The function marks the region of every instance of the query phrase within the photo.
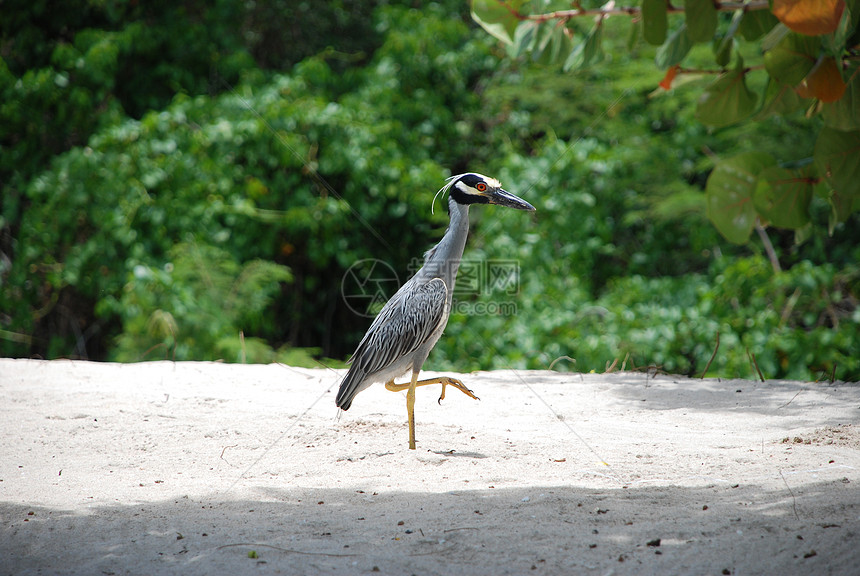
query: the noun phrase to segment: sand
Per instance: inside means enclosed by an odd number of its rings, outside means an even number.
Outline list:
[[[301,369],[286,366],[164,362],[125,364],[0,359],[0,574],[478,574],[860,574],[860,385],[844,383],[696,379],[639,373],[585,374],[505,370],[459,376],[482,400],[476,401],[451,388],[439,406],[439,386],[418,389],[416,411],[418,450],[408,451],[404,395],[376,385],[358,396],[349,412],[338,414],[333,401],[342,371]]]

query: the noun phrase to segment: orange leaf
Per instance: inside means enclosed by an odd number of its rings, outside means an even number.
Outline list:
[[[666,74],[659,84],[660,87],[668,91],[671,87],[672,83],[678,72],[681,66],[678,65],[674,65],[668,69]]]
[[[795,89],[802,98],[816,98],[824,102],[834,102],[840,100],[846,89],[846,85],[840,73],[838,65],[833,57],[826,57],[821,60]]]
[[[845,6],[844,0],[773,0],[772,13],[784,24],[793,31],[812,36],[826,34],[835,31],[843,13]]]

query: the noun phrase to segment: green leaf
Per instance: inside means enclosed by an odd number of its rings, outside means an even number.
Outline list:
[[[602,27],[598,23],[589,33],[585,40],[573,49],[565,62],[564,67],[565,71],[584,68],[602,60],[604,55],[601,47]]]
[[[765,67],[769,75],[779,82],[793,86],[801,82],[807,75],[813,67],[818,57],[821,41],[819,37],[806,36],[795,33],[790,33],[771,49],[765,52],[764,59]]]
[[[803,101],[793,88],[769,78],[765,89],[764,98],[764,104],[757,116],[758,120],[774,115],[784,115],[795,111],[802,107]]]
[[[750,91],[746,84],[743,62],[740,58],[735,69],[722,75],[703,92],[697,104],[696,115],[697,119],[707,125],[719,127],[736,123],[750,116],[755,110],[757,99],[756,95]]]
[[[503,2],[496,0],[471,0],[471,13],[473,20],[493,36],[509,45],[513,45],[516,29],[520,21]],[[513,10],[522,2],[506,2]]]
[[[742,37],[748,41],[754,41],[770,31],[779,23],[778,19],[768,10],[743,11],[743,16],[740,25],[739,31]]]
[[[860,197],[860,141],[860,131],[841,131],[826,126],[821,131],[816,142],[814,153],[814,160],[819,170],[836,192],[843,196],[856,199]]]
[[[666,38],[668,26],[667,8],[667,4],[666,0],[643,0],[641,9],[642,15],[643,36],[648,43],[657,46],[662,45]]]
[[[656,53],[655,60],[656,66],[661,69],[666,69],[682,62],[692,47],[692,43],[689,38],[687,32],[686,24],[682,24],[678,29],[673,32],[664,44],[659,47]]]
[[[633,52],[639,40],[640,25],[635,24],[631,24],[629,30],[626,45],[626,47],[629,52]]]
[[[685,16],[689,39],[694,43],[706,42],[712,39],[717,27],[717,11],[712,0],[687,0],[685,3]]]
[[[535,37],[531,51],[532,59],[542,64],[549,64],[546,60],[550,55],[546,54],[548,46],[550,46],[552,40],[553,32],[556,27],[554,21],[548,21],[539,24],[536,32]]]
[[[734,38],[743,17],[743,12],[736,10],[729,27],[725,33],[721,37],[718,33],[714,38],[713,49],[716,63],[722,67],[726,67],[729,63],[731,59],[731,53],[734,42]]]
[[[564,55],[569,53],[573,46],[572,40],[565,32],[565,28],[562,26],[557,26],[554,32],[550,50],[552,58],[551,63],[558,63],[564,56]]]
[[[809,206],[813,193],[813,183],[812,174],[814,170],[814,166],[808,165],[801,169],[787,169],[775,166],[764,169],[759,175],[759,179],[753,197],[753,204],[763,219],[778,227],[796,230],[803,227],[810,221]]]
[[[845,92],[841,98],[835,102],[822,104],[822,116],[826,126],[840,130],[860,130],[860,64],[855,64],[849,67],[845,74],[850,80],[847,84]]]
[[[860,23],[860,0],[846,0],[846,4],[849,10],[850,14],[850,25],[853,27],[857,27]]]
[[[526,21],[516,28],[513,46],[509,49],[509,53],[512,52],[514,57],[518,58],[532,50],[536,42],[537,34],[540,24],[534,21]]]
[[[731,242],[738,244],[746,243],[755,224],[756,213],[752,200],[758,181],[758,176],[764,169],[774,165],[775,161],[770,155],[762,152],[749,152],[718,163],[710,175],[706,185],[707,216],[723,236]]]
[[[833,55],[840,54],[846,48],[846,44],[852,35],[856,38],[856,24],[851,24],[850,14],[846,14],[840,20],[836,30],[831,34],[827,35],[823,39],[828,48]]]
[[[855,210],[860,209],[860,198],[856,198],[840,194],[836,191],[832,191],[828,199],[831,208],[828,225],[828,233],[832,235],[837,225],[846,221]]]
[[[815,229],[811,222],[806,225],[800,228],[795,230],[794,238],[794,242],[796,246],[800,246],[814,236]]]
[[[713,45],[714,58],[717,65],[721,67],[726,67],[731,60],[732,47],[734,43],[732,38],[724,36],[715,38]]]
[[[761,49],[763,53],[765,53],[771,50],[779,44],[779,43],[792,32],[784,24],[780,23],[771,29],[761,41]]]
[[[534,60],[540,64],[545,65],[552,65],[558,62],[568,54],[572,48],[572,42],[565,32],[565,27],[556,22],[547,22],[548,31],[542,35],[540,33],[535,42],[535,49],[532,55]]]

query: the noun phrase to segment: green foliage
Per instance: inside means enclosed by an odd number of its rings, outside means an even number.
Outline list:
[[[827,378],[835,368],[837,378],[860,378],[860,344],[855,337],[860,330],[860,270],[856,265],[860,254],[855,243],[847,266],[816,265],[799,255],[791,269],[775,276],[765,255],[735,259],[697,211],[672,220],[620,218],[618,214],[635,214],[640,199],[623,191],[644,179],[641,172],[627,173],[628,165],[650,165],[665,179],[679,178],[682,167],[654,138],[650,148],[617,143],[612,147],[593,139],[577,141],[568,161],[559,162],[567,148],[563,142],[548,143],[537,158],[504,158],[498,173],[508,189],[539,200],[534,222],[518,213],[498,209],[480,218],[478,229],[472,236],[467,257],[491,263],[513,258],[519,263],[519,289],[516,295],[489,289],[462,300],[431,357],[433,365],[454,370],[523,368],[546,369],[558,358],[569,357],[576,361],[556,363],[559,370],[604,371],[617,360],[616,369],[655,366],[668,372],[699,376],[713,353],[718,331],[721,347],[707,374],[755,379],[748,350],[767,378]],[[734,174],[738,186],[755,187],[756,179],[744,174]],[[672,269],[680,258],[688,268]]]
[[[783,2],[748,4],[715,3],[708,0],[688,0],[684,5],[682,22],[670,14],[665,0],[642,0],[641,5],[623,6],[598,2],[575,3],[573,9],[564,9],[551,3],[508,3],[501,0],[473,0],[473,19],[492,35],[510,46],[509,52],[517,57],[530,52],[533,60],[547,64],[564,62],[564,70],[578,70],[605,60],[600,38],[605,27],[619,39],[619,29],[603,25],[610,16],[619,13],[641,17],[642,36],[647,43],[657,47],[655,58],[656,67],[668,70],[659,87],[669,91],[681,73],[696,77],[717,73],[717,78],[704,87],[696,106],[696,119],[709,127],[722,128],[775,115],[797,115],[804,108],[822,118],[827,127],[811,126],[811,134],[817,133],[815,164],[798,174],[792,172],[795,164],[808,162],[808,158],[797,158],[797,152],[786,146],[779,156],[788,158],[779,164],[790,173],[770,173],[759,178],[766,201],[745,204],[745,217],[735,224],[729,224],[739,211],[731,197],[715,198],[733,192],[717,185],[709,189],[709,216],[718,229],[732,242],[747,242],[750,217],[779,228],[804,231],[797,238],[808,238],[813,183],[821,182],[830,188],[822,196],[831,206],[830,230],[860,207],[856,173],[860,152],[856,145],[860,112],[856,96],[860,79],[856,62],[858,6],[855,2],[846,10],[843,2],[811,3],[801,6]],[[636,42],[638,23],[630,23],[632,43],[624,50],[618,41],[608,42],[620,61]],[[583,34],[577,21],[594,17],[591,33]],[[784,185],[786,178],[803,178],[807,183],[798,188]],[[707,56],[695,48],[697,44],[713,48]],[[720,18],[719,12],[731,13],[731,18]],[[553,41],[536,41],[551,36]]]
[[[239,265],[225,249],[191,243],[178,243],[170,249],[167,262],[161,269],[140,264],[135,266],[119,300],[118,311],[123,323],[123,330],[114,352],[116,361],[137,361],[155,356],[176,360],[215,360],[223,358],[254,363],[273,362],[278,356],[263,339],[244,336],[244,332],[259,333],[266,322],[265,312],[279,292],[279,283],[292,281],[292,277],[286,267],[262,260],[256,260]]]
[[[705,124],[717,127],[733,125],[751,116],[755,110],[757,102],[757,96],[748,88],[743,60],[738,58],[735,69],[722,74],[719,79],[707,87],[703,93],[697,105],[697,119]]]
[[[235,83],[241,69],[253,63],[243,48],[238,24],[241,20],[238,4],[222,0],[211,10],[200,12],[191,4],[97,2],[73,0],[56,7],[44,2],[14,2],[5,6],[0,31],[3,58],[0,62],[0,144],[4,152],[0,157],[0,178],[6,196],[19,195],[24,181],[46,167],[48,157],[84,143],[94,131],[119,122],[124,112],[139,117],[147,110],[164,107],[177,92],[200,94],[224,89],[210,84],[214,76]],[[14,219],[17,215],[4,205],[5,218]]]
[[[473,11],[487,20],[502,18],[497,32],[528,60],[502,60],[492,37],[466,24],[462,1],[414,7],[371,2],[332,2],[322,6],[220,1],[202,13],[190,4],[73,3],[57,9],[67,28],[44,26],[44,5],[20,9],[24,17],[4,19],[0,75],[2,217],[0,227],[0,353],[122,360],[177,358],[314,365],[314,357],[347,357],[370,322],[347,309],[340,288],[346,269],[365,257],[384,260],[405,280],[411,263],[444,232],[445,210],[430,214],[432,195],[450,173],[475,170],[500,177],[507,188],[538,206],[534,217],[494,207],[477,207],[466,258],[477,262],[514,261],[520,268],[517,294],[489,286],[480,294],[464,294],[427,368],[545,368],[562,355],[577,359],[570,370],[602,370],[613,361],[697,375],[711,356],[718,330],[722,343],[708,375],[753,376],[748,349],[767,377],[815,378],[836,368],[836,377],[857,378],[858,233],[855,196],[834,190],[852,184],[857,78],[849,61],[843,98],[815,106],[811,119],[794,112],[812,103],[792,86],[767,81],[761,53],[738,39],[778,45],[771,12],[718,15],[712,42],[696,42],[712,29],[707,1],[683,16],[668,14],[666,39],[660,47],[646,46],[626,18],[524,22],[507,8],[530,9],[537,3],[508,2],[503,17],[497,1],[473,2]],[[713,98],[735,112],[757,99],[754,119],[716,130],[695,121],[698,90],[653,91],[663,74],[675,70],[677,86],[694,79],[675,65],[709,66],[716,59],[727,88],[711,89]],[[776,276],[754,241],[739,247],[726,242],[704,217],[713,202],[715,217],[743,216],[739,239],[747,239],[756,219],[798,231],[768,231],[785,272]],[[835,44],[826,38],[819,48],[832,57]],[[817,90],[810,67],[805,90]],[[828,138],[814,137],[822,123]]]
[[[472,16],[486,31],[503,42],[513,43],[519,21],[510,9],[517,10],[522,5],[523,1],[515,1],[503,4],[494,0],[474,0],[471,4]]]
[[[642,5],[641,10],[642,20],[643,38],[650,44],[658,46],[662,44],[666,40],[668,24],[667,9],[667,3],[661,0],[642,0]]]
[[[750,353],[755,355],[758,366],[767,378],[785,378],[807,380],[828,377],[837,367],[840,374],[855,375],[860,369],[860,346],[852,336],[860,325],[860,315],[855,307],[841,308],[848,301],[856,302],[860,285],[860,269],[837,274],[832,267],[814,267],[808,262],[799,264],[784,274],[774,276],[766,259],[757,257],[731,262],[717,262],[707,276],[689,276],[682,280],[673,278],[647,279],[635,276],[620,279],[595,304],[602,312],[598,315],[584,313],[562,338],[571,344],[565,353],[578,359],[577,370],[601,369],[614,360],[628,358],[628,366],[655,365],[668,372],[701,375],[716,346],[717,332],[720,344],[708,374],[756,379],[756,372],[750,361]]]
[[[855,337],[860,329],[860,269],[855,267],[840,271],[831,266],[815,266],[807,260],[776,276],[766,258],[760,256],[733,260],[717,260],[705,273],[674,277],[648,278],[637,274],[614,278],[600,296],[592,301],[575,275],[549,275],[531,265],[523,264],[515,315],[475,315],[453,318],[433,357],[438,366],[461,370],[472,369],[547,368],[558,358],[571,357],[576,363],[560,363],[558,368],[582,372],[650,366],[671,373],[701,376],[720,338],[717,352],[707,374],[754,379],[758,376],[750,354],[766,378],[825,379],[834,374],[849,381],[860,377],[860,344]],[[541,244],[530,243],[521,262],[540,262],[536,254]],[[493,292],[480,297],[488,304],[505,296]],[[469,353],[468,362],[461,356],[464,345]]]
[[[709,177],[707,187],[707,202],[708,216],[720,232],[729,240],[741,245],[747,241],[756,221],[756,214],[752,200],[757,188],[758,174],[773,165],[774,161],[768,154],[761,152],[748,152],[723,162],[715,168]]]
[[[847,132],[829,128],[824,128],[817,142],[814,156],[815,162],[821,172],[826,175],[827,180],[835,191],[848,198],[853,198],[855,202],[860,202],[860,148],[860,131]]]
[[[424,250],[435,225],[444,222],[441,213],[434,224],[425,217],[431,197],[414,193],[447,176],[440,162],[451,167],[481,148],[481,138],[464,137],[477,132],[480,101],[470,87],[495,62],[483,37],[473,41],[466,26],[438,7],[424,12],[391,8],[380,11],[378,28],[388,33],[370,65],[344,78],[334,73],[324,57],[306,60],[289,76],[275,76],[269,83],[245,85],[218,98],[177,96],[169,108],[102,129],[86,146],[56,157],[50,169],[28,182],[24,195],[29,206],[20,221],[16,254],[6,275],[9,288],[0,295],[10,333],[34,335],[35,349],[48,356],[80,348],[80,337],[56,328],[75,316],[76,322],[121,328],[123,287],[138,266],[162,270],[175,244],[189,241],[227,251],[235,262],[263,259],[289,266],[295,279],[273,306],[273,323],[260,329],[263,338],[309,348],[328,340],[326,351],[352,345],[364,327],[341,304],[340,280],[351,263],[370,256],[389,259],[399,271]],[[4,348],[20,351],[20,342],[7,339]],[[58,305],[68,298],[81,308]]]
[[[13,1],[4,2],[0,31],[0,185],[3,193],[0,216],[14,231],[28,202],[22,191],[29,180],[48,168],[49,158],[76,146],[85,145],[92,134],[122,121],[125,114],[139,119],[149,111],[164,109],[176,95],[214,95],[228,90],[245,75],[261,75],[258,67],[287,69],[294,63],[325,48],[354,51],[364,58],[381,43],[371,27],[370,16],[377,0],[300,4],[217,0],[204,7],[194,2],[125,2],[113,0],[70,0],[59,3]],[[0,238],[0,250],[11,251],[6,241]],[[342,26],[346,18],[351,20],[349,27]]]
[[[807,208],[811,202],[813,191],[813,179],[810,174],[812,168],[808,165],[798,169],[790,169],[773,166],[762,171],[759,178],[753,198],[753,203],[757,212],[764,220],[782,228],[801,229],[811,221]]]
[[[769,76],[778,83],[788,85],[797,85],[805,78],[814,65],[821,45],[820,37],[812,37],[789,32],[782,28],[774,28],[778,32],[783,33],[784,37],[772,48],[764,53],[764,64]]]
[[[718,19],[718,15],[714,3],[710,0],[688,0],[685,4],[685,19],[688,37],[691,42],[698,43],[711,42],[717,29]]]

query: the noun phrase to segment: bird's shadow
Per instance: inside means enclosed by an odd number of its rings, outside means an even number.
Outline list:
[[[459,452],[452,449],[450,450],[430,451],[433,453],[442,456],[451,456],[471,458],[481,459],[489,457],[487,455],[482,453],[476,452]]]

